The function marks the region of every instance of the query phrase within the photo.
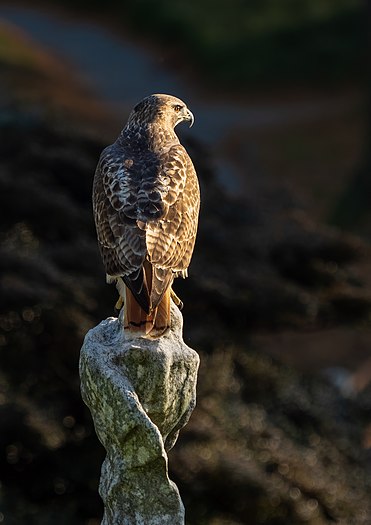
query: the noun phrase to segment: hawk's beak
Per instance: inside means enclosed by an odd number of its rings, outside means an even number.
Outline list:
[[[192,112],[187,108],[186,110],[184,119],[188,121],[190,121],[190,123],[189,127],[192,127],[194,123],[194,116]]]

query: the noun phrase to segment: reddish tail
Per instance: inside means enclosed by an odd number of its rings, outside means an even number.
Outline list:
[[[144,311],[135,299],[131,291],[125,285],[124,314],[124,329],[139,336],[141,335],[156,338],[164,334],[170,327],[170,285],[156,308],[148,314]]]

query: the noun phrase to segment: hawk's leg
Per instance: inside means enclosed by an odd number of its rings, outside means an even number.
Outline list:
[[[124,302],[121,296],[119,296],[119,298],[116,303],[114,309],[115,307],[115,311],[118,312],[120,311],[124,303]]]
[[[107,275],[106,277],[107,283],[111,283],[115,282],[116,284],[116,288],[119,293],[119,297],[115,305],[114,309],[115,313],[118,313],[121,309],[124,303],[124,299],[123,299],[125,291],[125,286],[123,281],[121,277],[117,276],[119,277],[111,276]]]
[[[178,297],[172,288],[170,288],[170,294],[171,298],[178,307],[181,311],[182,310],[184,305],[180,298]]]

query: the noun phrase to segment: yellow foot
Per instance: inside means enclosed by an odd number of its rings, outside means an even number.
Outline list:
[[[122,308],[123,304],[123,300],[121,296],[119,296],[119,298],[116,303],[115,306],[115,310],[118,311]]]
[[[182,301],[181,300],[176,294],[172,288],[170,290],[170,294],[171,298],[178,307],[181,311],[183,307],[184,306]]]

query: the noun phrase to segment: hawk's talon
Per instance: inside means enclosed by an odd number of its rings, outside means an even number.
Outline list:
[[[171,298],[181,311],[183,309],[184,305],[180,298],[178,297],[172,288],[171,287],[170,292]]]

